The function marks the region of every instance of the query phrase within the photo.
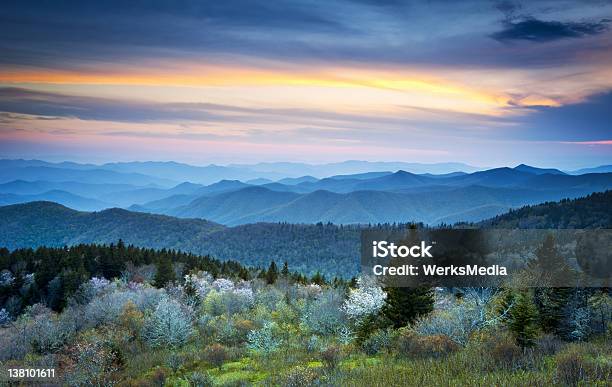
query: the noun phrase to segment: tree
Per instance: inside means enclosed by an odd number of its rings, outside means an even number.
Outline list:
[[[509,313],[508,325],[510,330],[514,336],[517,344],[523,348],[533,346],[537,335],[537,326],[538,316],[537,309],[533,301],[532,296],[529,292],[522,291],[514,296],[514,304]]]
[[[176,280],[176,277],[170,257],[166,256],[161,256],[157,262],[157,269],[154,280],[154,285],[160,288],[164,286],[169,282]]]
[[[289,275],[288,263],[286,260],[283,265],[283,267],[281,271],[281,275],[285,278],[287,278]]]
[[[278,274],[278,269],[274,261],[272,261],[266,273],[265,278],[267,283],[270,284],[274,284],[276,281],[278,277],[279,273]]]
[[[116,246],[111,244],[109,249],[105,250],[103,254],[101,254],[99,265],[99,271],[102,276],[110,279],[119,277],[125,268],[125,246],[122,240],[119,240],[119,242]]]
[[[564,309],[573,293],[573,288],[537,288],[534,292],[534,299],[538,312],[540,326],[544,332],[558,334],[561,322],[564,317]]]
[[[431,287],[426,287],[422,286],[416,287],[401,287],[389,285],[384,289],[387,294],[385,305],[383,307],[382,312],[395,328],[400,328],[414,321],[419,317],[429,313],[433,310],[434,302],[434,295]],[[412,245],[420,243],[421,237],[416,224],[410,224],[402,242],[404,245]],[[403,263],[399,258],[391,260],[390,264],[395,267]]]
[[[191,322],[187,314],[178,302],[166,296],[162,298],[154,311],[145,321],[143,329],[143,336],[152,347],[157,347],[168,346],[172,348],[178,347],[184,344],[193,333]]]
[[[432,311],[434,304],[434,297],[432,289],[428,287],[418,287],[414,288],[400,287],[389,287],[385,289],[387,295],[386,302],[382,309],[383,314],[390,320],[395,328],[400,328],[416,320],[415,319]]]
[[[383,307],[387,295],[380,287],[374,279],[366,277],[361,277],[357,280],[358,288],[350,290],[348,297],[343,304],[342,309],[347,315],[350,318],[358,321],[369,315],[377,313]]]
[[[247,336],[248,348],[254,351],[267,355],[275,351],[279,348],[281,341],[274,333],[275,323],[266,321],[260,329],[250,331]]]
[[[311,282],[320,286],[325,284],[325,277],[318,271],[312,276],[311,281]]]

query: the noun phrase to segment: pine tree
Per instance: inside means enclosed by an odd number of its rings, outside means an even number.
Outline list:
[[[420,316],[428,313],[433,310],[434,302],[433,289],[426,287],[409,288],[405,287],[389,287],[384,290],[387,292],[387,298],[382,311],[386,318],[390,320],[395,328],[399,328],[405,326]]]
[[[564,307],[568,302],[573,292],[571,288],[536,288],[534,294],[534,298],[535,304],[538,310],[540,328],[545,332],[558,334],[561,322],[564,317]]]
[[[278,269],[274,261],[272,261],[266,273],[265,279],[267,284],[274,284],[276,281],[278,277]]]
[[[243,279],[241,280],[247,281],[251,279],[251,276],[249,272],[246,268],[242,267],[239,270],[238,274],[238,278]]]
[[[432,288],[428,287],[408,287],[386,286],[387,297],[382,312],[387,319],[392,322],[393,326],[397,328],[403,327],[412,322],[418,317],[429,313],[433,310],[434,298]],[[418,244],[421,239],[418,233],[416,224],[410,224],[402,244],[411,245]],[[403,263],[401,260],[391,260],[390,266],[398,266]]]
[[[318,271],[312,277],[310,282],[321,286],[325,284],[326,282],[326,281],[323,275]]]
[[[167,255],[163,255],[157,262],[157,269],[156,274],[154,280],[154,285],[159,288],[163,287],[169,282],[176,280],[175,272],[170,257]]]
[[[288,263],[286,260],[283,265],[283,267],[281,271],[281,275],[285,278],[287,278],[289,275]]]
[[[509,315],[508,324],[510,330],[513,334],[518,345],[524,348],[533,346],[537,335],[537,329],[538,315],[536,307],[533,301],[532,296],[529,292],[522,291],[514,296],[514,305],[513,305]]]

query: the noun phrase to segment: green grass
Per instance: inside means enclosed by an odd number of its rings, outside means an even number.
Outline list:
[[[265,356],[235,349],[234,355],[220,367],[216,367],[205,361],[204,348],[194,343],[174,352],[166,349],[151,350],[147,349],[127,356],[126,367],[120,372],[125,385],[133,385],[126,381],[150,383],[160,371],[165,373],[165,385],[173,387],[186,386],[192,372],[207,373],[217,386],[252,385],[259,386],[282,385],[291,371],[300,367],[316,377],[321,384],[333,386],[358,385],[379,386],[401,385],[426,387],[431,386],[487,386],[492,385],[515,386],[539,386],[560,385],[557,366],[561,354],[574,353],[595,371],[580,381],[585,385],[605,386],[612,375],[612,348],[608,341],[589,343],[566,344],[555,354],[547,355],[534,350],[525,351],[509,365],[493,358],[487,345],[476,341],[464,348],[440,358],[409,358],[396,353],[383,353],[373,356],[367,355],[352,346],[343,348],[343,358],[335,369],[328,369],[322,361],[318,352],[313,353],[299,348],[281,348],[278,352]],[[169,356],[177,356],[184,360],[173,372],[168,365]]]

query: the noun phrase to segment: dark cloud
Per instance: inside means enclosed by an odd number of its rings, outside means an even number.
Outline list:
[[[572,22],[544,21],[533,18],[528,18],[520,21],[506,21],[504,24],[504,29],[491,35],[491,37],[499,41],[504,42],[516,40],[525,40],[539,42],[544,42],[568,38],[577,38],[599,34],[608,30],[608,23],[611,21],[605,18],[598,22]]]
[[[105,65],[117,67],[157,63],[160,58],[165,61],[186,60],[225,64],[239,56],[242,64],[256,63],[288,63],[307,65],[311,62],[345,62],[388,65],[423,64],[435,66],[525,67],[550,63],[566,62],[589,56],[589,47],[565,47],[553,53],[507,50],[489,39],[501,11],[508,15],[515,13],[517,6],[503,2],[496,5],[487,0],[469,0],[461,2],[430,1],[424,2],[357,0],[298,1],[286,0],[234,0],[212,1],[191,0],[132,2],[115,0],[103,1],[21,1],[3,1],[0,11],[0,65],[83,71],[104,71]],[[516,21],[512,15],[512,22],[507,19],[506,29],[497,33],[502,40],[520,39],[516,32],[525,28],[526,20]],[[567,33],[587,35],[597,29],[587,24],[562,24]],[[590,4],[574,3],[571,9],[589,8]]]

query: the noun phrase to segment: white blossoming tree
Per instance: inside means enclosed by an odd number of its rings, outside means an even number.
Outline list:
[[[383,306],[387,295],[378,284],[376,279],[368,277],[361,277],[357,280],[358,286],[356,289],[351,289],[350,293],[347,299],[343,304],[342,309],[350,319],[358,321],[370,315],[377,313]]]
[[[143,336],[152,347],[156,347],[167,346],[173,348],[181,347],[190,337],[193,333],[193,328],[188,314],[179,302],[166,296],[162,298],[156,308],[150,316],[148,316],[143,327]]]

